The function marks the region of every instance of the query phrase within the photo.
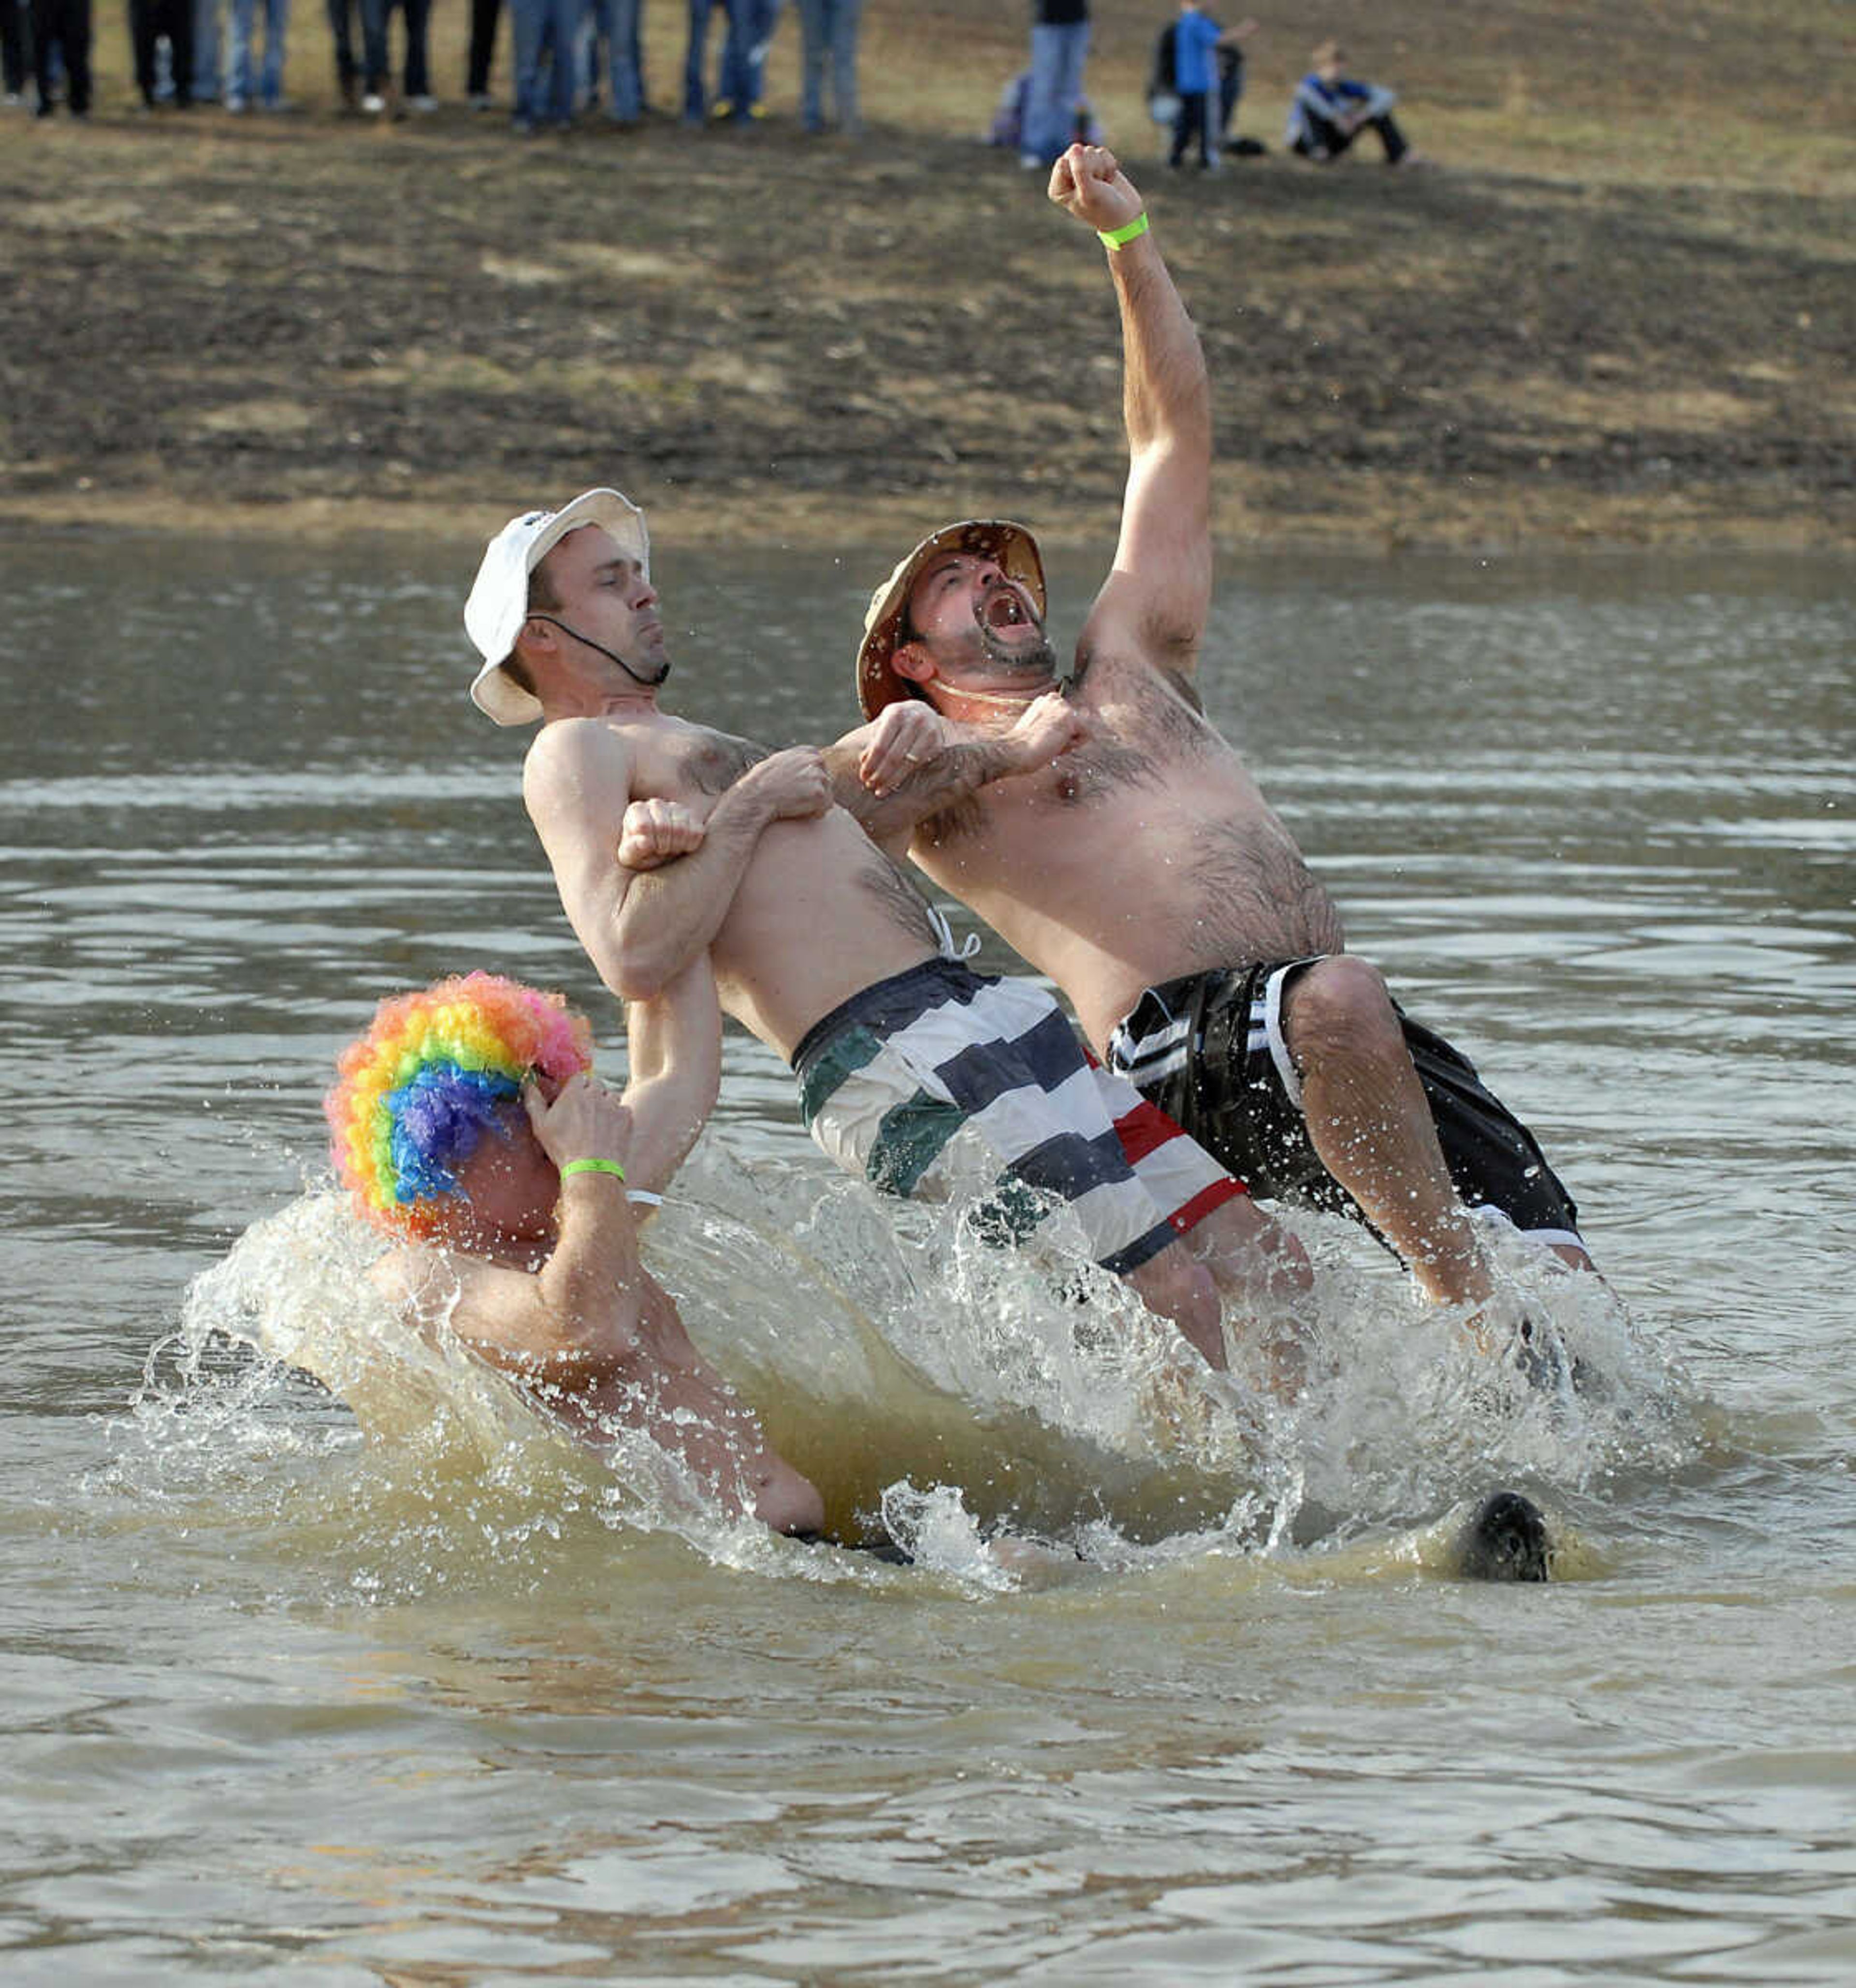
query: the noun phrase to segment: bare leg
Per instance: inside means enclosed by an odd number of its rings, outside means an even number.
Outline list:
[[[1382,978],[1369,963],[1344,954],[1320,960],[1290,984],[1282,1008],[1285,1038],[1302,1080],[1304,1115],[1312,1143],[1324,1165],[1395,1249],[1429,1297],[1444,1302],[1479,1304],[1490,1294],[1492,1279],[1474,1222],[1455,1192],[1425,1097]]]

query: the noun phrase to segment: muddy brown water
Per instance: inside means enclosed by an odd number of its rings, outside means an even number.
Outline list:
[[[529,1439],[459,1374],[374,1375],[374,1420],[227,1339],[274,1302],[340,1353],[348,1262],[323,1236],[318,1098],[332,1055],[381,992],[479,963],[563,986],[603,1017],[519,807],[520,744],[472,711],[458,606],[473,549],[395,555],[134,538],[8,544],[0,828],[6,853],[5,1290],[4,1968],[8,1981],[1841,1981],[1856,1967],[1856,1762],[1848,1741],[1856,1573],[1848,1308],[1856,1117],[1851,568],[1837,560],[1621,557],[1226,562],[1206,655],[1207,705],[1234,732],[1407,1006],[1469,1047],[1572,1184],[1624,1312],[1566,1301],[1560,1321],[1607,1381],[1604,1400],[1568,1410],[1490,1395],[1367,1245],[1313,1225],[1336,1369],[1292,1416],[1208,1391],[1191,1413],[1154,1413],[1116,1344],[916,1212],[896,1219],[835,1178],[797,1128],[784,1071],[731,1036],[723,1104],[653,1247],[700,1334],[839,1502],[916,1526],[925,1565],[882,1570],[733,1528],[638,1476],[609,1483]],[[848,723],[848,631],[893,546],[854,556],[660,557],[681,709],[781,742]],[[1455,1581],[1438,1529],[1495,1477],[1533,1489],[1566,1543],[1560,1581],[1524,1591]],[[1048,1582],[1001,1581],[971,1547],[971,1522],[1009,1513],[1083,1545],[1093,1561]],[[1065,558],[1053,579],[1073,621],[1096,569]]]

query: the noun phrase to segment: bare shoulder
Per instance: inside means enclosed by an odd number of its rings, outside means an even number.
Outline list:
[[[524,761],[524,790],[565,780],[578,780],[594,772],[607,778],[628,766],[632,754],[622,729],[598,717],[560,718],[544,725],[531,743]]]
[[[388,1306],[420,1325],[449,1314],[458,1301],[459,1281],[446,1256],[432,1249],[402,1243],[388,1249],[365,1273],[371,1283]]]
[[[558,720],[546,726],[531,746],[523,767],[523,794],[530,817],[548,846],[591,828],[603,834],[616,823],[634,796],[637,759],[622,730],[598,718]]]

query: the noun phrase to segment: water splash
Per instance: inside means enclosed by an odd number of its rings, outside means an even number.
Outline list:
[[[1209,1554],[1266,1557],[1427,1524],[1499,1483],[1522,1486],[1552,1506],[1597,1495],[1617,1471],[1676,1467],[1695,1453],[1695,1415],[1678,1374],[1594,1280],[1562,1274],[1516,1241],[1502,1259],[1507,1303],[1555,1333],[1580,1371],[1578,1390],[1545,1391],[1472,1348],[1461,1317],[1417,1303],[1394,1267],[1363,1259],[1356,1232],[1316,1218],[1298,1222],[1317,1276],[1306,1386],[1293,1402],[1277,1401],[1238,1358],[1229,1375],[1211,1374],[1114,1280],[988,1248],[959,1212],[896,1205],[809,1165],[740,1166],[712,1134],[647,1237],[651,1267],[677,1297],[694,1338],[760,1412],[774,1443],[821,1486],[833,1528],[848,1537],[881,1526],[939,1575],[978,1593],[1040,1578],[1038,1567],[990,1543],[998,1533],[1041,1538],[1106,1567],[1148,1567]],[[516,1388],[446,1336],[412,1334],[374,1293],[366,1270],[381,1246],[332,1194],[311,1194],[253,1227],[189,1289],[178,1331],[152,1352],[115,1469],[147,1501],[239,1511],[290,1537],[293,1552],[351,1570],[347,1591],[365,1598],[490,1578],[540,1580],[553,1546],[611,1557],[638,1540],[679,1539],[719,1564],[829,1580],[892,1578],[855,1554],[811,1552],[720,1513],[678,1463],[634,1431],[596,1458],[539,1416]]]

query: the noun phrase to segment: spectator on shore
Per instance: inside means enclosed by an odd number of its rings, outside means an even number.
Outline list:
[[[586,84],[589,103],[601,95],[598,58],[602,48],[605,59],[605,111],[609,120],[625,126],[635,123],[642,113],[642,91],[635,55],[641,0],[587,0]]]
[[[231,0],[225,101],[227,112],[240,114],[256,103],[267,110],[278,109],[283,103],[283,79],[286,56],[290,0]],[[265,46],[262,66],[255,65],[252,49],[255,16],[260,3],[263,8]]]
[[[402,101],[406,108],[422,114],[436,110],[439,103],[431,91],[428,59],[428,33],[431,0],[361,0],[366,74],[362,109],[378,116],[386,110],[392,76],[388,38],[391,18],[396,7],[402,15],[405,39]]]
[[[1018,150],[1023,141],[1026,110],[1031,83],[1031,71],[1021,70],[1002,89],[987,142],[995,147]],[[1073,142],[1099,145],[1103,141],[1102,127],[1087,97],[1079,97],[1072,110]]]
[[[36,114],[42,118],[52,116],[57,98],[54,59],[62,60],[64,77],[64,100],[69,113],[78,120],[87,117],[91,106],[92,0],[32,0],[32,30],[38,102]]]
[[[191,101],[194,20],[193,0],[129,0],[129,24],[137,86],[145,107],[154,109],[160,89],[158,43],[165,38],[169,44],[169,71],[172,87],[172,101],[177,107],[186,107]],[[11,19],[19,12],[15,0],[0,0],[0,12]]]
[[[1268,149],[1259,140],[1249,137],[1231,137],[1231,130],[1236,110],[1244,91],[1246,51],[1241,44],[1261,32],[1255,21],[1246,19],[1235,32],[1239,39],[1216,49],[1218,80],[1218,107],[1217,143],[1222,156],[1263,156]]]
[[[514,45],[515,86],[512,123],[517,133],[527,134],[549,125],[562,130],[571,127],[574,112],[577,39],[582,0],[511,0]]]
[[[28,55],[29,22],[24,0],[0,0],[0,90],[7,107],[17,107],[23,103],[29,66]]]
[[[802,42],[801,117],[804,130],[816,134],[826,128],[823,110],[824,83],[829,67],[833,123],[844,134],[854,137],[860,130],[856,77],[857,49],[862,0],[799,0]]]
[[[1215,170],[1219,163],[1219,149],[1213,133],[1212,96],[1219,83],[1215,56],[1224,49],[1237,48],[1244,37],[1256,31],[1256,22],[1248,19],[1227,31],[1194,0],[1180,0],[1179,17],[1171,25],[1171,85],[1179,106],[1175,116],[1168,165],[1176,170],[1181,167],[1188,147],[1196,144],[1201,169]]]
[[[1027,170],[1048,169],[1075,140],[1075,110],[1083,95],[1083,77],[1090,39],[1089,0],[1033,0],[1031,35],[1031,80],[1021,141],[1020,164]]]
[[[470,24],[466,60],[466,96],[471,110],[480,111],[491,109],[493,103],[489,86],[497,29],[503,0],[471,0]],[[332,16],[337,5],[350,4],[350,0],[330,0]]]
[[[720,92],[710,114],[716,121],[735,121],[764,117],[764,74],[766,59],[784,0],[739,0],[730,10],[729,29],[723,53]]]
[[[1329,39],[1318,45],[1311,56],[1312,69],[1299,85],[1291,103],[1284,141],[1297,155],[1326,163],[1346,152],[1361,129],[1372,128],[1380,137],[1387,166],[1416,164],[1419,161],[1390,113],[1397,100],[1392,91],[1350,78],[1345,74],[1346,52],[1338,41]]]
[[[193,8],[191,100],[196,105],[218,103],[221,94],[222,19],[226,0],[191,0]]]
[[[344,110],[353,113],[359,108],[363,74],[357,51],[364,46],[364,27],[361,12],[361,0],[326,0],[326,13],[331,37],[331,49],[339,98]]]
[[[749,0],[689,0],[689,25],[686,59],[683,122],[698,125],[703,121],[710,100],[703,82],[710,27],[716,5],[722,5],[726,31],[714,96],[718,101],[726,97],[729,82],[728,52],[734,46],[741,29],[738,24]]]

